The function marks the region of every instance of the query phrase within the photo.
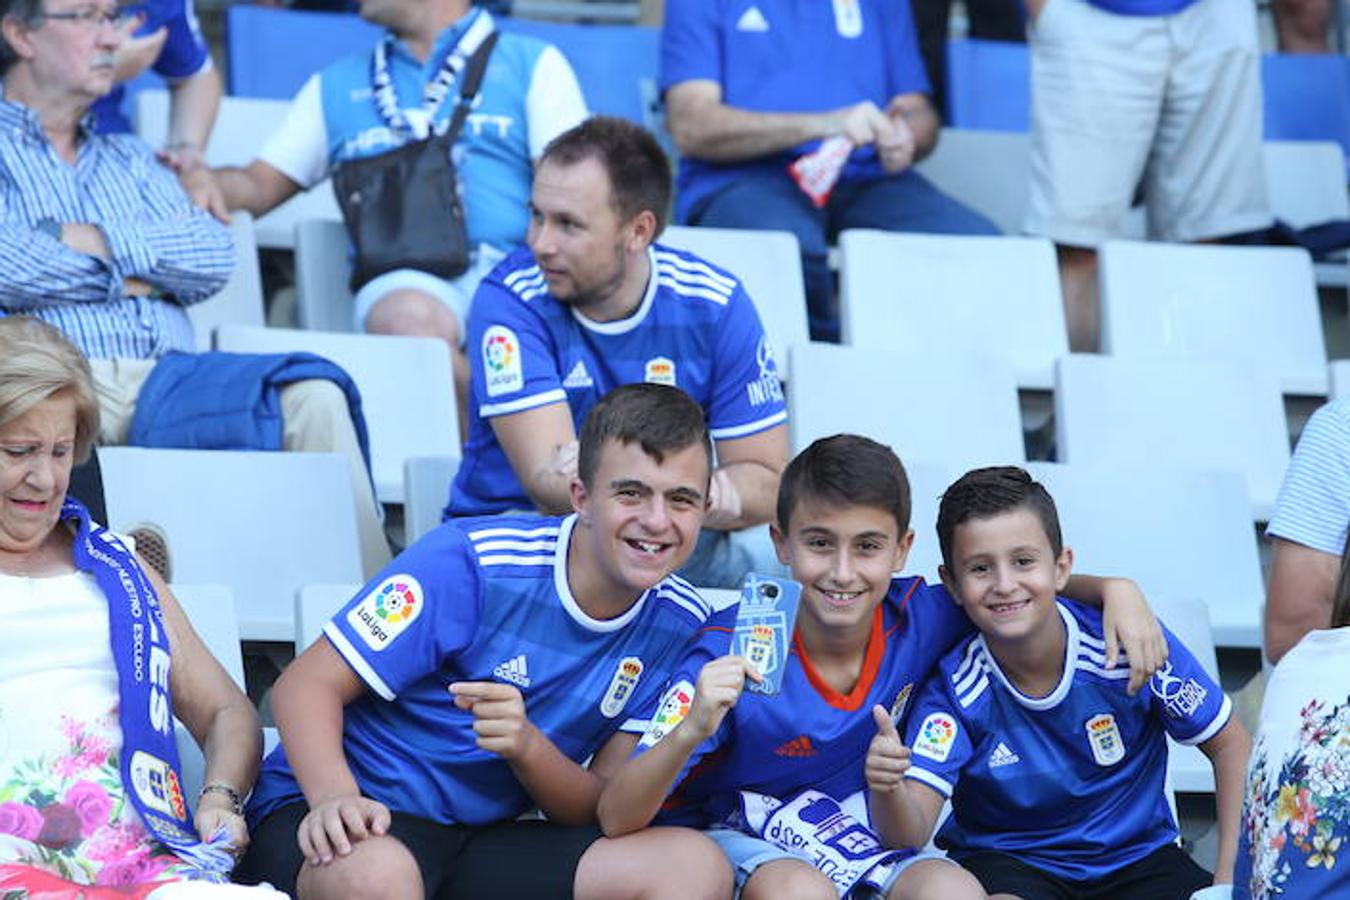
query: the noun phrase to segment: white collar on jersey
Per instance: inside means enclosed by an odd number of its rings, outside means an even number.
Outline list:
[[[601,620],[590,617],[575,600],[567,580],[567,553],[577,516],[574,512],[561,522],[555,550],[553,569],[555,590],[564,609],[577,624],[590,631],[601,633],[618,631],[633,621],[639,614],[654,589],[645,591],[627,612],[613,619]]]
[[[621,319],[605,322],[597,322],[589,319],[572,307],[571,312],[574,319],[586,329],[599,334],[612,335],[627,333],[641,324],[651,309],[658,286],[658,263],[654,254],[653,245],[648,245],[647,252],[649,267],[649,276],[644,295],[639,307],[630,315]]]
[[[994,656],[985,643],[982,635],[978,639],[981,644],[981,649],[992,671],[1012,696],[1020,705],[1033,710],[1048,710],[1059,704],[1068,694],[1073,681],[1079,651],[1080,631],[1077,621],[1067,610],[1062,603],[1056,602],[1056,607],[1066,627],[1066,638],[1062,677],[1054,690],[1044,697],[1033,698],[1020,691],[1003,672]]]

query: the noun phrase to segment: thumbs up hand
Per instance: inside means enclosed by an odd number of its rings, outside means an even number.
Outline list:
[[[904,773],[910,766],[911,750],[903,744],[887,709],[877,704],[872,710],[878,731],[870,743],[865,763],[865,777],[870,790],[879,793],[891,793],[901,786]]]

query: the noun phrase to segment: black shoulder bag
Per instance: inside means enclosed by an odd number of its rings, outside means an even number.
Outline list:
[[[499,34],[494,30],[484,37],[463,69],[458,101],[446,131],[411,141],[389,152],[341,163],[333,173],[333,186],[356,257],[350,284],[354,291],[381,274],[406,267],[449,279],[466,272],[470,258],[465,215],[451,151],[481,84],[488,60]],[[377,51],[376,94],[379,89],[381,46]],[[442,73],[446,80],[454,76],[449,61]],[[385,68],[387,96],[393,97]]]

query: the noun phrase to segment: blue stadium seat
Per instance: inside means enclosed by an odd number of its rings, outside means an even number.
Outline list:
[[[1339,55],[1285,54],[1269,54],[1262,58],[1262,74],[1264,105],[1264,131],[1266,140],[1309,141],[1335,141],[1350,157],[1350,61]]]
[[[1026,132],[1030,123],[1030,63],[1029,50],[1026,44],[971,39],[949,40],[947,48],[947,99],[946,124],[953,127],[994,131]]]
[[[277,9],[248,4],[234,4],[227,11],[227,44],[230,95],[290,99],[313,72],[348,54],[366,51],[374,44],[382,30],[355,15]],[[534,36],[558,46],[577,73],[589,110],[619,116],[652,127],[659,62],[659,29],[641,26],[580,25],[498,17],[502,31]]]

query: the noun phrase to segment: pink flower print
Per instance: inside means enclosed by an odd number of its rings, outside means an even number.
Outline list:
[[[87,780],[80,780],[66,792],[65,802],[76,811],[81,823],[81,835],[87,837],[107,823],[112,804],[105,789],[99,785]]]
[[[83,764],[78,755],[60,757],[53,763],[53,771],[62,779],[69,779],[75,777],[80,774],[83,768]]]
[[[56,803],[43,808],[41,812],[44,821],[36,839],[40,845],[58,850],[67,848],[81,838],[81,823],[76,811],[64,803]]]
[[[109,757],[110,745],[106,739],[98,736],[88,735],[81,743],[77,759],[83,769],[99,768],[105,765]]]
[[[87,858],[96,862],[110,862],[127,856],[142,843],[144,836],[143,828],[135,823],[125,822],[115,825],[106,825],[97,829],[80,848],[82,852]]]
[[[139,852],[127,857],[109,862],[98,873],[95,883],[100,886],[127,886],[139,884],[149,881],[164,868],[163,863],[150,857],[148,848],[142,848]]]
[[[31,841],[36,839],[41,830],[43,823],[43,816],[35,807],[11,801],[0,804],[0,833],[9,834]]]
[[[82,723],[77,722],[66,715],[61,715],[59,722],[59,727],[64,737],[73,744],[77,744],[84,729]]]

